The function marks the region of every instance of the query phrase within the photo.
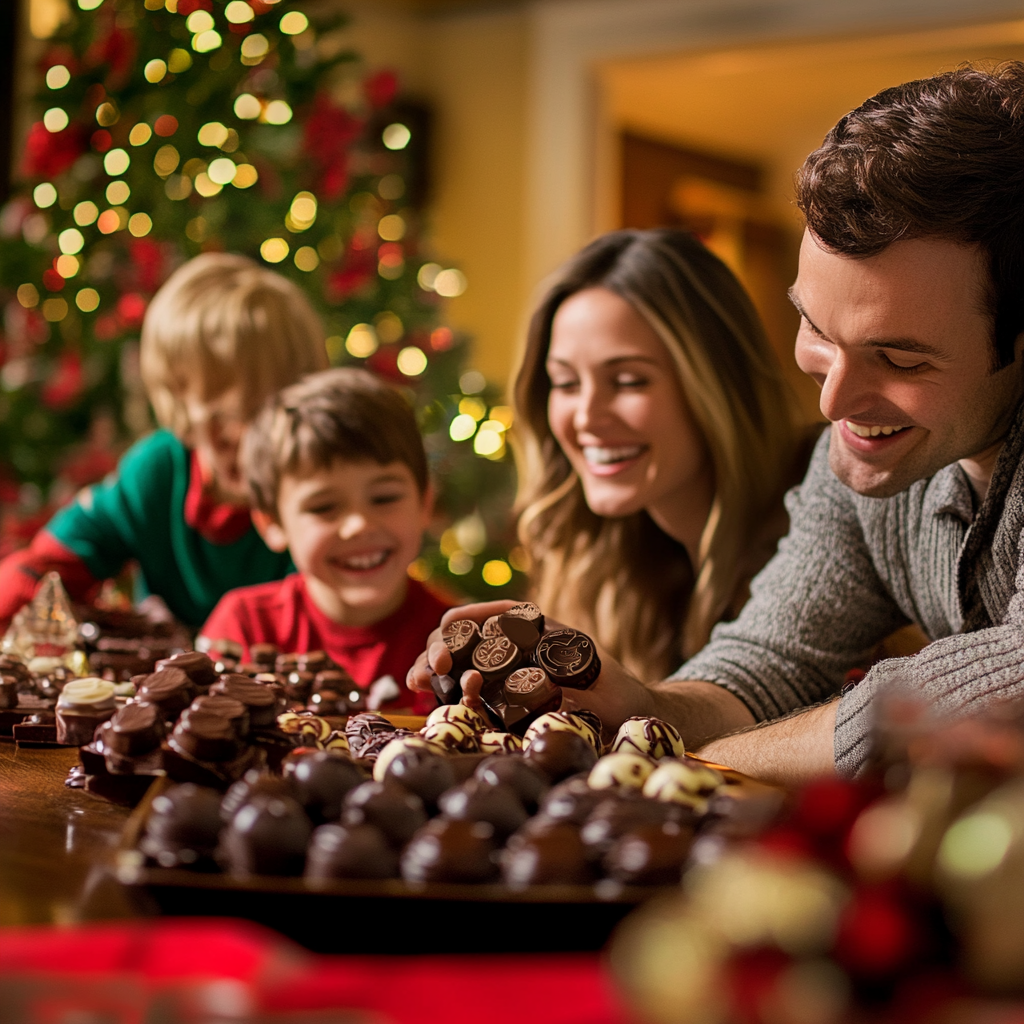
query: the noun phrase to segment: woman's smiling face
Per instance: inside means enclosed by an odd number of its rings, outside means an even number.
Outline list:
[[[698,505],[705,520],[713,488],[713,470],[707,446],[684,397],[675,366],[663,341],[629,302],[609,290],[595,286],[575,293],[562,303],[554,317],[546,366],[552,388],[547,402],[550,428],[581,480],[588,506],[598,515],[621,518],[645,508],[666,532],[680,540],[693,534],[692,513]]]

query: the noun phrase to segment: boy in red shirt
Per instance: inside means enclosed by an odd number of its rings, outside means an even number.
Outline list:
[[[254,520],[270,550],[289,551],[298,571],[279,582],[239,588],[224,595],[201,631],[210,647],[225,639],[241,644],[248,659],[253,643],[270,642],[286,653],[323,649],[364,688],[385,674],[401,681],[445,610],[451,605],[408,576],[408,565],[417,557],[431,512],[433,497],[422,440],[411,408],[398,392],[361,369],[335,369],[309,376],[273,398],[256,419],[243,442],[242,465],[249,484]],[[433,696],[408,692],[403,692],[389,705],[427,712],[435,703]]]

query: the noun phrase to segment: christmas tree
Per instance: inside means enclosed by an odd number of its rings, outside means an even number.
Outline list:
[[[410,573],[474,597],[519,594],[525,566],[510,545],[508,516],[514,481],[505,438],[512,414],[481,374],[467,368],[468,342],[442,323],[442,302],[467,287],[461,272],[429,258],[423,220],[428,119],[423,109],[402,100],[393,73],[369,73],[345,43],[344,18],[334,13],[314,16],[278,0],[81,0],[44,49],[37,100],[42,117],[30,130],[19,170],[22,184],[0,214],[0,298],[4,303],[3,366],[0,375],[0,499],[6,511],[1,536],[7,550],[26,540],[58,504],[114,467],[118,450],[153,425],[138,371],[138,333],[150,297],[181,261],[211,248],[239,252],[272,265],[305,288],[324,318],[332,362],[362,364],[405,389],[418,409],[434,474],[440,485],[438,526]]]

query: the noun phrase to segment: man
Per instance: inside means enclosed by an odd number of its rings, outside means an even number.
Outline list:
[[[808,221],[792,298],[802,318],[795,349],[798,363],[821,387],[821,411],[832,422],[815,451],[806,479],[788,498],[791,527],[777,554],[753,583],[751,599],[737,620],[717,627],[708,645],[669,680],[645,688],[609,659],[592,690],[566,695],[613,725],[632,714],[652,714],[673,722],[702,754],[763,778],[792,783],[827,771],[856,775],[869,757],[874,699],[898,682],[921,687],[943,711],[953,712],[1024,691],[1024,577],[1018,579],[1024,512],[1024,422],[1020,365],[1024,332],[1024,64],[1009,63],[991,72],[967,68],[884,91],[842,119],[805,163],[798,180],[798,202]],[[840,694],[845,674],[888,634],[912,621],[933,641],[915,657],[879,662],[856,687]],[[446,655],[434,646],[429,661],[441,670]],[[468,678],[467,695],[477,692],[478,679]]]

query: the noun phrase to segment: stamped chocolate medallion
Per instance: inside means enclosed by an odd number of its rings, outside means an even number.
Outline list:
[[[571,629],[562,629],[545,634],[538,643],[535,653],[537,664],[546,671],[553,681],[564,687],[587,688],[594,682],[600,671],[600,663],[592,639],[581,632]]]

